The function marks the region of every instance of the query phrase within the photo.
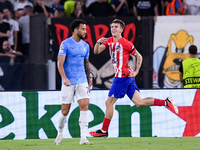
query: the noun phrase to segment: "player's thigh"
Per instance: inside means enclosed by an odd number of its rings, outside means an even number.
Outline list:
[[[64,83],[61,87],[61,103],[64,104],[69,104],[73,102],[74,100],[75,85],[65,86]]]
[[[85,83],[77,84],[76,87],[75,95],[77,100],[78,101],[82,99],[89,99],[89,89],[88,84],[86,81]]]
[[[85,106],[86,108],[89,104],[89,92],[88,83],[86,82],[87,83],[82,83],[77,85],[76,88],[76,90],[75,95],[77,100],[79,104],[80,109],[83,109],[81,108],[85,109]]]
[[[131,100],[135,105],[139,105],[142,101],[142,99],[138,90],[135,90],[135,91]]]

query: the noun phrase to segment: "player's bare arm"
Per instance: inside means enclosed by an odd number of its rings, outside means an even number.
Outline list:
[[[101,44],[105,42],[106,42],[107,38],[103,37],[99,39],[96,43],[94,47],[94,54],[98,54],[105,50],[106,48],[106,46]]]
[[[136,58],[136,60],[137,62],[135,71],[130,74],[129,77],[131,77],[135,78],[138,73],[139,73],[140,67],[141,67],[143,58],[142,57],[141,55],[137,50],[134,55]]]
[[[142,58],[141,54],[137,51],[136,52],[134,55],[136,58],[137,62],[136,66],[136,70],[134,71],[139,72],[140,68],[141,67],[143,58]]]
[[[7,33],[0,32],[0,37],[5,37],[9,38],[10,36],[10,31],[5,32]]]
[[[15,51],[15,54],[20,56],[24,55],[20,52],[18,51]]]
[[[84,63],[85,69],[86,74],[88,83],[89,85],[90,77],[90,72],[89,63],[89,59],[84,59]]]
[[[58,55],[58,59],[57,64],[58,70],[63,80],[64,84],[64,85],[69,86],[70,86],[70,82],[66,76],[65,75],[64,71],[63,64],[65,60],[66,56],[60,55]]]

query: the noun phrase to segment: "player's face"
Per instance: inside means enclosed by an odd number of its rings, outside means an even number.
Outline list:
[[[86,30],[86,24],[80,24],[78,29],[78,33],[77,34],[80,39],[84,39],[86,35],[87,31]]]
[[[112,23],[111,26],[111,32],[112,36],[117,36],[121,35],[121,34],[123,30],[119,23]]]

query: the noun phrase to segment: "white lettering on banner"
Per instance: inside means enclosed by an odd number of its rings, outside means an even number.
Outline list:
[[[0,106],[10,111],[14,118],[13,122],[4,127],[0,128],[0,138],[4,138],[11,132],[15,134],[14,139],[25,139],[27,134],[27,129],[26,131],[27,124],[26,115],[26,99],[23,97],[21,92],[0,92]],[[169,110],[164,107],[159,107],[154,106],[150,107],[152,119],[152,136],[163,137],[182,137],[187,122],[186,122],[178,116],[173,113]],[[192,106],[196,91],[196,89],[174,89],[170,90],[140,90],[141,96],[142,98],[149,97],[155,97],[160,99],[164,99],[168,96],[171,96],[174,100],[175,103],[179,106]],[[50,105],[60,105],[60,91],[38,91],[38,110],[34,110],[38,113],[38,119],[40,119],[48,112],[43,108]],[[120,119],[119,116],[121,112],[116,108],[122,107],[124,108],[128,106],[132,108],[134,105],[126,95],[123,99],[120,99],[116,102],[115,107],[114,115],[109,128],[109,137],[119,137],[119,123]],[[98,107],[103,113],[105,110],[105,101],[107,98],[108,90],[96,90],[90,92],[90,103]],[[140,122],[141,124],[140,114],[137,112],[133,112],[130,119],[131,123],[131,137],[140,137]],[[58,119],[60,112],[59,110],[51,119],[52,122],[57,129],[58,126]],[[67,123],[64,129],[64,138],[71,138],[69,128]],[[48,138],[46,134],[42,128],[38,130],[39,138],[44,139]],[[71,109],[69,113],[69,117],[71,116],[73,111],[78,107],[78,103],[72,103]],[[93,126],[88,129],[88,132],[101,128],[102,124],[103,123]],[[91,122],[94,118],[94,116],[90,110],[89,112],[89,121]],[[89,133],[87,136],[90,137]]]

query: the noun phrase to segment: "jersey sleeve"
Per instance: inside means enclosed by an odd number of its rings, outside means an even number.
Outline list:
[[[67,54],[67,46],[66,43],[65,45],[63,41],[60,45],[58,55],[62,55],[66,56]]]
[[[16,20],[14,23],[14,31],[19,31],[19,24]]]
[[[132,44],[134,43],[128,42],[127,47],[128,45],[128,50],[131,50],[128,52],[132,55],[134,55],[136,51],[136,49],[134,45]]]

